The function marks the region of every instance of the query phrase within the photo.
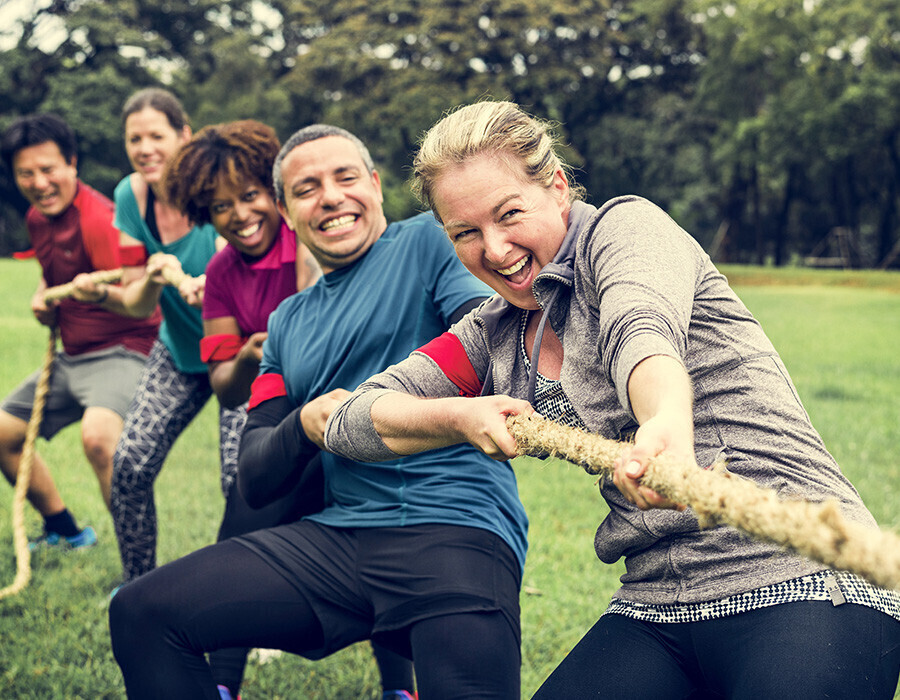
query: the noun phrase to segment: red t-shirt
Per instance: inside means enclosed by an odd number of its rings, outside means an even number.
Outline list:
[[[119,249],[119,231],[113,225],[113,203],[105,196],[79,181],[77,192],[72,204],[59,217],[48,218],[32,207],[26,214],[26,226],[47,286],[69,283],[78,273],[122,267]],[[158,310],[149,319],[132,319],[106,310],[95,304],[64,299],[59,302],[57,320],[64,351],[71,356],[119,345],[147,355],[157,335],[161,317]]]

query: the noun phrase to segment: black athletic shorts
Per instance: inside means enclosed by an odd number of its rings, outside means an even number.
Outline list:
[[[498,536],[483,529],[440,524],[427,524],[388,528],[336,528],[305,520],[232,539],[254,551],[309,600],[323,627],[324,648],[304,656],[321,658],[356,641],[369,638],[410,657],[408,627],[421,620],[456,613],[501,611],[520,641],[519,591],[521,582],[521,567],[511,548]]]

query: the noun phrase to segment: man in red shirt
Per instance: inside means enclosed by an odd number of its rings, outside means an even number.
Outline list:
[[[122,427],[125,412],[160,324],[158,312],[148,319],[126,318],[114,312],[120,306],[118,286],[91,283],[86,273],[121,267],[118,230],[113,226],[113,202],[78,180],[75,135],[66,122],[54,114],[40,114],[20,117],[0,137],[0,154],[30,206],[25,223],[43,273],[30,306],[39,323],[59,328],[63,351],[56,356],[39,434],[48,440],[62,428],[79,420],[84,451],[95,473],[108,508],[113,455]],[[32,545],[90,546],[97,541],[92,527],[79,528],[66,507],[44,462],[36,454],[27,498],[44,519],[44,534]],[[0,403],[0,469],[11,483],[15,483],[39,372],[33,373]],[[72,298],[55,301],[44,300],[45,289],[75,280],[77,286]]]

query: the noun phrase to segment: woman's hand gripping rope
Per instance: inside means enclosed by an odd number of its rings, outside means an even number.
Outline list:
[[[198,308],[202,306],[203,295],[205,288],[205,275],[193,277],[184,272],[177,257],[166,253],[155,253],[148,258],[146,270],[147,274],[155,283],[176,287],[184,300],[190,305]]]
[[[847,521],[835,500],[820,502],[781,500],[776,492],[728,472],[722,463],[705,469],[668,459],[664,454],[649,461],[640,483],[670,500],[693,508],[702,527],[730,525],[757,539],[786,547],[801,555],[831,567],[851,572],[878,586],[900,590],[900,537],[892,533]],[[614,465],[626,445],[581,430],[564,426],[535,414],[510,416],[506,421],[510,432],[516,440],[519,454],[558,457],[582,466],[588,473],[612,476]]]

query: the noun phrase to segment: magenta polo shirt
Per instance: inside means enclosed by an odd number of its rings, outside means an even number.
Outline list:
[[[282,222],[278,237],[272,247],[261,259],[249,260],[229,244],[213,256],[206,268],[206,277],[202,314],[203,319],[235,317],[244,338],[256,332],[266,331],[268,318],[281,301],[297,292],[295,263],[297,243],[295,234]]]

